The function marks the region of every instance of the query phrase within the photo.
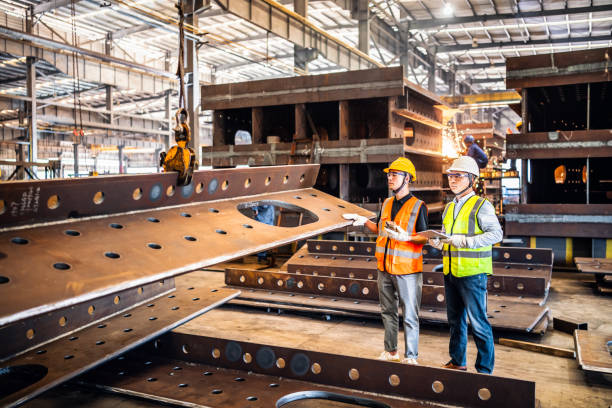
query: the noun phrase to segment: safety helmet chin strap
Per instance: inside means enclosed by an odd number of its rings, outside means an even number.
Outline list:
[[[474,182],[475,176],[471,174],[468,175],[470,181],[467,187],[458,193],[455,194],[457,198],[458,197],[460,196],[468,190],[472,188]]]
[[[410,179],[410,175],[405,172],[402,172],[404,176],[403,182],[399,188],[392,190],[395,195],[400,191],[406,186]]]

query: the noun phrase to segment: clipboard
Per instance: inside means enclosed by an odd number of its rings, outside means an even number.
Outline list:
[[[424,230],[426,231],[417,232],[417,234],[425,237],[429,239],[434,238],[445,239],[449,239],[450,237],[438,231],[432,230]]]

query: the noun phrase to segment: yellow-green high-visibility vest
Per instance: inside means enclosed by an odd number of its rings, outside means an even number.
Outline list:
[[[453,247],[451,244],[444,244],[443,249],[443,271],[445,275],[450,273],[457,277],[465,277],[485,273],[489,275],[492,274],[492,245],[474,249]],[[447,235],[464,235],[470,237],[483,234],[477,220],[477,214],[486,199],[475,195],[471,197],[467,200],[459,211],[456,218],[454,216],[454,201],[448,204],[445,209],[443,215],[443,223]]]

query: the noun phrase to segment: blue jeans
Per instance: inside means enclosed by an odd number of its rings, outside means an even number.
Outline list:
[[[398,325],[398,303],[402,310],[404,335],[405,351],[404,355],[408,358],[418,358],[419,323],[418,314],[420,306],[422,293],[422,272],[405,275],[394,275],[378,270],[378,286],[382,320],[384,327],[384,346],[385,350],[391,352],[397,350]]]
[[[475,366],[478,372],[488,374],[492,373],[494,366],[494,340],[491,326],[487,318],[487,275],[483,273],[467,277],[458,278],[449,274],[444,276],[447,311],[450,333],[449,352],[453,365],[466,366],[467,328],[467,318],[469,318],[473,336],[478,352]]]

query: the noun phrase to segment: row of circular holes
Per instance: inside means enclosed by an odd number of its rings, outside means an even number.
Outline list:
[[[317,271],[313,271],[310,273],[305,273],[306,275],[319,276],[319,274]],[[321,275],[323,276],[336,277],[337,273],[333,271],[328,274],[330,275]],[[355,274],[351,271],[348,275],[348,278],[353,279],[355,278]],[[370,273],[370,274],[366,275],[368,280],[372,280],[374,279],[374,275]],[[298,269],[294,272],[297,274],[302,274],[302,270]]]
[[[363,287],[361,291],[362,295],[368,295],[370,291],[368,287]],[[321,282],[317,284],[317,288],[321,291],[325,289],[325,283]],[[279,288],[285,285],[285,281],[278,279],[276,283]],[[347,289],[345,285],[340,285],[338,292],[345,293]],[[259,285],[263,285],[265,281],[263,277],[258,277],[257,282]],[[246,277],[242,274],[239,279],[241,283],[246,283]],[[298,281],[296,286],[301,289],[304,285],[302,281]]]
[[[491,393],[489,389],[485,388],[481,388],[478,392],[478,397],[482,400],[487,400],[491,398]],[[444,392],[444,386],[442,382],[437,380],[432,383],[432,390],[438,394]],[[396,374],[391,374],[388,378],[389,384],[394,387],[400,386],[400,377]],[[348,372],[348,377],[353,381],[359,380],[360,376],[359,370],[355,368],[351,368]],[[322,369],[321,365],[315,362],[311,366],[310,370],[313,374],[317,375],[321,373]],[[251,354],[247,352],[243,354],[242,360],[246,364],[250,364],[253,360]],[[285,367],[286,365],[285,359],[281,357],[276,360],[275,366],[281,369]],[[213,348],[210,355],[215,359],[219,359],[221,356],[221,351],[217,348]],[[182,350],[184,354],[188,354],[189,350],[187,345],[183,345]],[[213,375],[209,372],[205,372],[204,375]]]
[[[20,245],[24,245],[29,243],[29,240],[19,237],[11,238],[12,243]],[[70,265],[65,263],[55,263],[53,266],[57,269],[62,270],[66,270],[70,269]],[[112,259],[116,259],[120,258],[120,255],[114,252],[106,252],[105,256]],[[64,234],[71,236],[80,236],[80,232],[73,230],[66,230]],[[149,243],[148,246],[153,249],[162,249],[161,245],[154,243]],[[111,223],[109,226],[115,229],[122,229],[123,225],[115,223]],[[154,223],[160,223],[159,219],[150,216],[147,220]],[[222,235],[227,235],[227,231],[220,229],[216,229],[215,232]],[[197,238],[190,236],[185,236],[184,238],[189,241],[197,241]],[[8,282],[8,278],[0,276],[0,284]],[[183,212],[180,215],[187,218],[191,218],[191,214]],[[253,226],[249,224],[242,224],[242,226],[249,229],[253,229]],[[219,210],[210,207],[209,211],[218,214]],[[326,211],[332,211],[327,208],[322,208]],[[337,205],[341,208],[345,208],[343,205]],[[316,194],[311,194],[311,196],[316,197]],[[296,198],[300,199],[302,198],[296,195]]]
[[[34,337],[35,333],[34,329],[28,329],[26,332],[26,337],[31,341]],[[68,323],[68,319],[64,316],[59,318],[58,324],[63,327]],[[90,305],[87,311],[92,316],[96,307]],[[115,296],[113,300],[113,304],[119,304],[120,298],[119,296]],[[102,323],[97,326],[99,330],[100,329],[104,329],[106,327],[106,323]],[[103,340],[97,340],[96,345],[100,346],[106,342]],[[68,339],[70,341],[78,340],[79,336],[73,336]],[[47,352],[47,350],[38,350],[35,354],[43,354]],[[68,360],[74,357],[73,355],[69,354],[63,357]],[[181,306],[174,306],[169,309],[172,310],[179,310]],[[122,317],[132,317],[132,313],[125,313]],[[153,316],[149,317],[150,322],[151,321],[157,320],[157,316]],[[130,332],[134,329],[128,328],[122,330],[126,333]],[[154,307],[156,303],[149,303],[146,307]],[[194,298],[190,299],[195,302],[201,299],[198,297],[194,297]],[[168,295],[168,298],[172,299],[176,297],[176,295]],[[211,292],[216,292],[218,289],[212,289]],[[190,286],[189,290],[193,290],[194,288]]]
[[[527,253],[526,255],[525,253],[525,259],[530,260],[534,259],[533,258],[533,256],[531,253]],[[505,259],[509,259],[511,255],[510,254],[509,252],[505,252],[504,251],[503,256]],[[424,249],[423,252],[424,255],[428,254],[430,252],[426,249]],[[435,253],[441,252],[438,250],[436,251],[431,251]],[[507,266],[506,265],[506,269],[508,269],[511,267]]]
[[[336,245],[332,245],[331,250],[335,252],[336,251],[338,250],[338,246]],[[318,244],[314,246],[316,250],[319,251],[321,250],[321,245]],[[354,252],[355,251],[355,247],[353,246],[349,246],[349,248],[348,248],[350,252]],[[371,253],[372,251],[372,247],[368,246],[367,248],[366,246],[366,252]],[[345,207],[340,207],[343,208]]]
[[[29,243],[29,240],[21,237],[13,237],[11,242],[18,245],[25,245]],[[71,268],[70,264],[59,262],[52,265],[59,270],[67,270]],[[120,254],[113,252],[107,252],[103,255],[111,259],[120,259]],[[63,232],[69,236],[80,236],[81,232],[74,230],[67,230]],[[148,243],[147,245],[149,248],[157,250],[162,248],[162,246],[156,243]],[[112,223],[108,226],[114,229],[123,229],[123,224]],[[191,242],[197,241],[197,238],[192,236],[184,236],[184,239]],[[147,220],[154,223],[160,223],[159,219],[150,216]],[[0,275],[0,284],[7,283],[9,279]],[[216,233],[223,235],[227,235],[226,230],[216,229]],[[187,218],[191,218],[191,214],[184,212],[180,215]],[[254,227],[249,224],[241,224],[245,228],[251,229]],[[218,214],[219,210],[210,207],[209,211]]]
[[[210,394],[217,395],[222,394],[224,390],[218,389],[213,389]],[[249,401],[255,401],[259,399],[254,396],[249,396],[249,397],[244,398]],[[206,371],[201,374],[204,376],[211,376],[215,374],[210,371]],[[233,380],[237,382],[242,382],[246,381],[245,378],[237,377]],[[157,381],[157,378],[153,377],[150,377],[145,380],[148,382],[153,382]],[[268,386],[272,388],[279,387],[279,383],[270,383]],[[177,385],[180,388],[184,388],[190,385],[186,383],[181,383]],[[176,366],[172,368],[175,371],[182,370],[182,367]],[[121,371],[116,374],[122,376],[126,374],[126,371]],[[147,365],[152,364],[152,362],[148,361],[144,363]],[[171,376],[175,375],[174,372],[170,372]]]
[[[34,339],[35,333],[35,329],[28,329],[26,332],[26,338],[30,340]],[[68,319],[63,315],[58,321],[59,326],[63,327],[67,325]],[[94,305],[90,305],[87,310],[89,315],[93,316],[95,309]],[[117,306],[120,302],[120,296],[114,296],[113,303]],[[143,289],[142,287],[137,290],[138,294],[143,294]],[[96,327],[101,328],[105,328],[107,324],[101,324]],[[173,310],[177,310],[181,308],[179,306],[175,306],[170,309]],[[131,313],[127,313],[122,316],[125,317],[132,317]],[[147,307],[153,307],[156,305],[153,303],[147,305]],[[79,338],[73,336],[68,340],[75,340]],[[124,329],[125,333],[132,331],[132,329]],[[149,320],[157,320],[157,317],[150,317]],[[195,301],[199,300],[198,296],[191,299]],[[175,298],[175,295],[169,295],[168,298]],[[213,288],[212,292],[216,292],[218,290]],[[160,285],[162,285],[165,283],[161,280]],[[193,290],[194,288],[190,286],[189,290]]]
[[[61,202],[59,195],[51,195],[47,201],[47,207],[52,210],[59,208]],[[103,204],[105,197],[105,193],[101,191],[97,191],[92,198],[92,202],[97,205]],[[143,195],[143,188],[138,187],[132,191],[132,198],[135,200],[140,200]],[[175,193],[176,187],[173,185],[169,185],[166,190],[166,195],[171,198]],[[204,183],[198,183],[195,188],[195,193],[200,194],[204,189]],[[226,178],[221,186],[223,192],[229,188],[229,182]],[[4,213],[5,209],[4,200],[0,200],[0,215]],[[251,179],[247,178],[244,183],[244,188],[249,188],[252,183]],[[283,185],[289,182],[289,176],[287,173],[283,178]],[[264,182],[267,187],[271,182],[271,178],[269,175]],[[305,179],[305,175],[303,173],[300,177],[300,183],[303,183]]]

